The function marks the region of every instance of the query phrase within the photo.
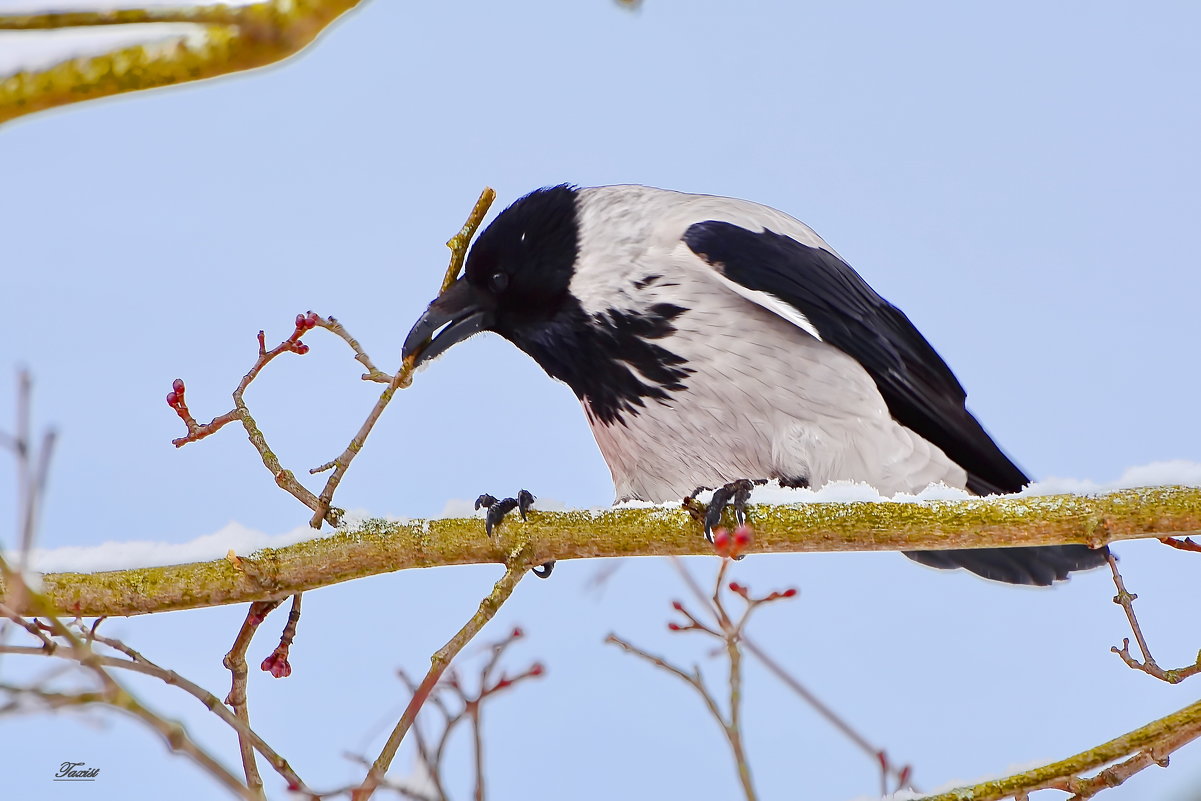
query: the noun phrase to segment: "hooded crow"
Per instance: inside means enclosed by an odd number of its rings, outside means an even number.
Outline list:
[[[786,485],[819,487],[837,479],[866,482],[885,495],[919,491],[937,481],[981,495],[1016,492],[1030,482],[965,408],[965,391],[943,360],[903,313],[881,297],[808,226],[777,210],[747,201],[629,185],[587,188],[562,185],[533,191],[502,212],[478,238],[467,257],[464,276],[432,303],[405,340],[404,352],[420,365],[481,330],[496,332],[532,357],[550,376],[566,383],[578,398],[614,480],[617,498],[664,502],[692,495],[698,486],[716,488],[717,513],[730,495],[745,499],[748,481],[777,480]],[[986,578],[1016,584],[1044,585],[1106,562],[1107,549],[1067,546],[907,552],[909,558],[938,569],[961,567]]]

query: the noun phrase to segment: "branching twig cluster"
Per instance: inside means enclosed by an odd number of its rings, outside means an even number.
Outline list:
[[[9,645],[0,636],[0,653],[23,654],[63,659],[80,667],[90,686],[67,692],[36,686],[0,683],[0,687],[13,699],[1,711],[21,711],[20,698],[54,709],[103,704],[128,714],[162,736],[172,751],[184,754],[236,795],[253,800],[256,796],[211,754],[192,739],[181,724],[166,719],[145,705],[140,699],[109,672],[109,667],[124,667],[146,673],[158,669],[160,677],[194,694],[205,691],[157,667],[124,645],[96,636],[95,626],[85,629],[79,621],[72,625],[62,620],[45,594],[30,585],[22,568],[14,569],[0,553],[0,574],[8,590],[9,603],[0,604],[0,613],[6,624],[11,621],[40,642],[34,647]],[[18,383],[18,420],[15,434],[4,434],[0,440],[12,451],[17,459],[21,541],[19,564],[25,565],[36,535],[36,513],[45,490],[53,433],[44,435],[41,448],[35,447],[30,424],[32,381],[23,372]],[[93,646],[99,641],[125,655],[117,658],[97,652]],[[24,609],[33,613],[30,619],[25,618]],[[19,605],[10,602],[18,598]]]
[[[670,622],[667,627],[674,632],[699,632],[720,641],[728,660],[728,694],[725,711],[706,683],[699,665],[694,664],[690,670],[675,665],[663,657],[652,654],[633,645],[615,634],[610,634],[605,640],[681,679],[698,693],[725,736],[733,757],[741,786],[748,801],[757,799],[742,734],[741,715],[743,686],[741,642],[744,628],[751,614],[762,604],[796,595],[794,588],[755,599],[743,585],[731,582],[728,589],[742,599],[745,605],[741,614],[733,615],[727,610],[723,596],[726,575],[733,557],[739,556],[749,542],[750,534],[748,527],[740,527],[732,537],[721,527],[714,532],[714,546],[723,557],[717,576],[713,596],[704,600],[709,620],[703,615],[695,615],[680,601],[673,602],[672,607],[685,618],[685,623]]]
[[[742,647],[756,658],[774,675],[874,762],[879,767],[881,795],[903,789],[917,790],[912,781],[912,765],[894,765],[885,749],[874,745],[848,721],[836,712],[798,679],[786,670],[748,635],[743,629],[741,640]],[[696,599],[703,605],[709,604],[710,600],[678,558],[673,563],[685,584]]]
[[[1072,795],[1069,801],[1083,801],[1106,789],[1119,786],[1132,776],[1151,766],[1167,767],[1170,755],[1188,743],[1201,738],[1201,701],[1175,713],[1073,757],[1009,777],[924,798],[919,801],[956,801],[965,798],[981,801],[1015,798],[1022,801],[1037,790],[1058,790]],[[1141,661],[1130,653],[1130,638],[1123,638],[1123,646],[1111,648],[1129,667],[1171,684],[1177,684],[1201,671],[1201,651],[1194,664],[1182,668],[1166,670],[1160,667],[1153,657],[1135,614],[1133,602],[1139,597],[1128,590],[1112,554],[1108,559],[1117,592],[1112,601],[1123,609],[1142,656]]]
[[[481,707],[487,700],[525,680],[542,676],[545,671],[541,663],[536,662],[522,672],[512,675],[503,673],[496,675],[501,657],[509,646],[524,635],[520,628],[515,628],[507,637],[489,646],[490,654],[480,670],[475,691],[468,690],[457,671],[451,670],[430,695],[429,700],[439,711],[442,717],[441,732],[431,740],[418,725],[413,728],[414,739],[421,766],[433,785],[434,794],[421,801],[449,801],[445,783],[444,759],[451,736],[461,723],[467,722],[471,730],[474,773],[474,801],[483,801],[485,795],[483,745]],[[414,694],[420,689],[418,684],[401,669],[399,676]]]
[[[911,767],[894,767],[883,749],[876,748],[747,637],[746,627],[752,613],[766,603],[796,597],[796,588],[772,592],[764,596],[753,596],[747,586],[733,581],[725,583],[732,561],[741,556],[751,542],[751,528],[742,525],[731,534],[723,528],[715,529],[713,546],[722,559],[711,594],[706,594],[677,559],[675,564],[685,583],[704,610],[703,614],[694,614],[682,601],[673,601],[672,608],[684,617],[684,622],[668,622],[668,629],[673,632],[697,632],[719,641],[728,661],[728,712],[723,712],[720,704],[705,682],[699,666],[694,665],[688,670],[668,662],[665,658],[645,651],[612,634],[606,640],[672,674],[689,684],[698,693],[726,736],[746,799],[753,801],[756,797],[742,735],[740,707],[742,696],[742,651],[750,652],[763,662],[767,667],[873,759],[881,770],[881,792],[910,787]],[[743,607],[740,613],[730,613],[726,598],[727,592],[741,599]]]
[[[346,792],[358,801],[366,801],[383,781],[396,752],[418,713],[454,658],[486,624],[510,595],[532,562],[529,553],[519,546],[510,553],[505,573],[461,630],[433,656],[430,671],[414,692],[402,718],[358,787],[321,794],[309,788],[286,761],[251,728],[247,699],[247,651],[258,626],[280,602],[276,600],[253,602],[224,662],[231,674],[231,687],[224,703],[210,692],[173,671],[162,667],[121,641],[98,633],[101,617],[88,628],[79,617],[66,623],[46,594],[30,586],[21,570],[13,569],[0,554],[0,574],[7,595],[0,608],[6,634],[11,622],[37,641],[38,645],[9,645],[0,638],[0,653],[61,659],[81,669],[85,685],[68,691],[52,689],[44,682],[17,684],[0,681],[0,688],[11,700],[0,706],[0,714],[24,711],[30,702],[52,710],[98,704],[127,713],[161,735],[172,750],[184,754],[238,797],[262,801],[266,795],[256,759],[261,755],[293,792],[313,800]],[[246,780],[240,779],[189,736],[184,727],[149,708],[111,674],[110,669],[126,670],[158,679],[191,695],[236,732]],[[23,565],[33,544],[37,504],[43,493],[52,436],[45,437],[43,451],[35,449],[29,430],[30,382],[24,375],[19,385],[17,434],[0,434],[0,442],[15,453],[20,477],[22,546],[20,560]],[[480,693],[473,697],[462,692],[456,678],[449,682],[466,700],[474,727],[478,727],[478,701],[526,677],[542,673],[539,665],[520,675],[491,681],[503,646],[485,667]],[[301,596],[297,593],[278,645],[260,666],[278,678],[291,673],[289,653],[300,617]],[[183,385],[173,388],[172,406],[186,410]],[[288,347],[298,351],[301,344],[297,335]],[[234,564],[245,561],[231,555]]]
[[[310,525],[319,529],[323,521],[335,526],[340,524],[343,511],[331,506],[333,496],[348,468],[396,391],[411,385],[413,365],[412,360],[405,360],[394,375],[378,369],[360,344],[336,318],[320,316],[311,310],[296,316],[293,332],[269,351],[266,347],[264,331],[258,331],[258,357],[232,393],[234,408],[203,424],[195,420],[186,402],[186,386],[183,380],[176,378],[166,400],[187,427],[187,435],[172,441],[178,447],[207,437],[234,421],[240,421],[265,466],[279,486],[314,512]],[[338,457],[310,470],[310,474],[331,471],[321,492],[315,494],[303,486],[292,471],[282,466],[251,413],[244,399],[244,393],[266,365],[283,353],[306,354],[310,346],[301,339],[309,331],[319,326],[344,340],[367,371],[360,377],[364,380],[388,384],[345,450]],[[471,240],[495,197],[493,189],[485,187],[461,230],[446,243],[451,252],[450,262],[442,284],[443,291],[458,277]]]
[[[527,570],[529,565],[525,560],[516,560],[507,566],[504,574],[494,587],[492,593],[481,602],[477,611],[460,630],[440,649],[431,658],[431,665],[425,676],[415,689],[411,700],[361,784],[352,793],[352,801],[367,801],[382,781],[402,741],[415,722],[417,714],[431,695],[454,658],[495,614],[502,604],[508,599]]]
[[[253,603],[224,663],[232,675],[231,688],[225,701],[175,671],[160,666],[120,640],[98,633],[100,619],[88,628],[80,619],[66,623],[50,610],[29,621],[1,606],[0,613],[39,640],[36,646],[0,644],[0,654],[62,658],[82,668],[100,686],[67,691],[50,690],[42,684],[20,685],[0,682],[0,689],[13,699],[0,707],[0,714],[24,711],[31,702],[49,710],[99,704],[130,714],[163,736],[172,750],[184,754],[238,797],[260,801],[266,796],[256,760],[261,757],[298,797],[314,800],[347,794],[358,801],[365,801],[382,785],[395,754],[423,705],[436,690],[453,693],[463,700],[466,716],[476,734],[477,765],[481,767],[479,731],[479,703],[520,681],[543,673],[538,663],[520,674],[495,676],[504,647],[521,634],[516,631],[493,649],[493,656],[485,665],[478,693],[468,693],[456,677],[439,682],[452,660],[497,611],[529,567],[524,558],[509,569],[459,633],[433,656],[430,672],[413,690],[413,695],[398,725],[359,786],[324,792],[316,791],[304,782],[293,767],[251,727],[247,702],[247,668],[245,653],[258,626],[278,602]],[[244,782],[228,770],[216,757],[195,743],[182,726],[154,712],[109,674],[110,669],[126,670],[155,678],[192,696],[236,732],[245,776]],[[264,663],[285,665],[282,676],[291,671],[286,656],[300,611],[296,599],[279,647]],[[444,740],[430,764],[439,766]],[[45,600],[31,589],[28,596],[38,604]],[[448,716],[448,732],[461,721]],[[421,741],[417,747],[423,755],[432,753]],[[445,712],[450,709],[441,698],[434,701]],[[0,569],[11,572],[5,563],[0,559]],[[482,788],[482,774],[476,786]]]
[[[1134,611],[1133,602],[1138,596],[1128,591],[1117,565],[1116,559],[1111,555],[1108,559],[1117,591],[1113,601],[1123,608],[1142,656],[1141,662],[1130,654],[1130,639],[1124,637],[1122,647],[1112,647],[1111,651],[1117,654],[1129,667],[1139,670],[1170,684],[1176,684],[1201,672],[1201,650],[1197,655],[1196,661],[1191,665],[1175,669],[1165,670],[1158,665],[1151,653]]]

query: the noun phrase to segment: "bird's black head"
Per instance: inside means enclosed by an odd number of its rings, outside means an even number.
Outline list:
[[[498,216],[478,238],[467,257],[464,276],[436,299],[409,333],[404,346],[404,354],[420,364],[445,352],[448,348],[478,332],[488,330],[501,334],[522,348],[556,317],[568,299],[568,288],[578,250],[579,235],[576,214],[576,189],[566,185],[537,190],[515,202]]]

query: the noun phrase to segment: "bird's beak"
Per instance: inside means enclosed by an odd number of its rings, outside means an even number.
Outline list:
[[[489,327],[494,322],[493,299],[463,279],[459,280],[433,301],[408,334],[403,347],[403,355],[406,360],[411,359],[415,367],[440,355],[454,345]]]

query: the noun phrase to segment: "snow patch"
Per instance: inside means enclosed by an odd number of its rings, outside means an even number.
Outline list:
[[[305,524],[282,534],[271,535],[246,527],[234,521],[217,531],[182,544],[145,541],[116,542],[112,541],[93,546],[66,546],[55,548],[34,548],[29,555],[29,568],[42,572],[96,572],[140,566],[179,564],[200,561],[207,561],[223,557],[231,550],[240,555],[247,555],[261,548],[278,548],[317,538],[323,535]],[[9,550],[4,558],[16,561],[17,554]]]
[[[176,43],[185,42],[191,49],[203,45],[208,35],[203,26],[185,23],[153,23],[37,31],[12,31],[0,32],[0,78],[22,71],[38,71],[75,59],[91,58],[120,49],[142,45],[152,49],[173,47]]]

